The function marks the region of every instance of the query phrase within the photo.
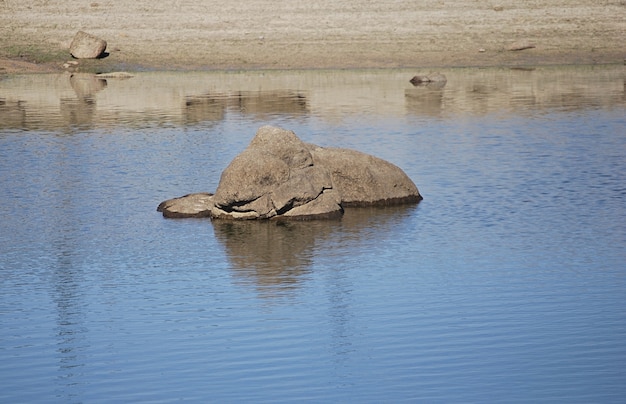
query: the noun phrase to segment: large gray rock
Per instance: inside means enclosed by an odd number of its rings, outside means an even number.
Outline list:
[[[291,131],[269,126],[260,128],[248,147],[231,162],[223,172],[215,194],[193,194],[163,202],[158,209],[167,217],[184,217],[207,216],[225,219],[272,219],[299,220],[340,217],[344,206],[363,206],[417,203],[422,199],[416,186],[400,168],[379,158],[356,151],[337,148],[325,148],[303,142]]]
[[[74,58],[81,59],[93,59],[101,57],[106,49],[107,43],[106,41],[83,31],[78,31],[71,42],[70,49],[70,53]]]
[[[276,216],[295,217],[314,217],[320,215],[325,216],[332,212],[341,212],[340,199],[335,193],[323,193],[333,188],[331,178],[326,168],[314,164],[313,158],[308,146],[291,131],[269,126],[265,126],[260,128],[248,147],[230,163],[223,172],[214,197],[215,208],[213,212],[215,218],[254,219],[272,218]],[[323,195],[324,203],[315,200]],[[297,207],[296,213],[285,214]]]
[[[315,164],[325,168],[331,175],[333,189],[340,193],[342,206],[354,206],[391,205],[419,202],[422,198],[416,186],[408,176],[398,167],[382,159],[350,149],[316,147],[313,151],[313,157]]]

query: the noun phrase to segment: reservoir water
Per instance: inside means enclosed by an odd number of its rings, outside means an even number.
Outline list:
[[[420,70],[184,72],[143,72],[125,80],[80,74],[0,75],[0,402],[458,402],[623,402],[626,392],[626,94],[624,65],[522,69],[441,69],[448,79],[445,86],[413,86],[408,80]],[[193,192],[215,191],[223,169],[266,123],[284,127],[312,144],[353,148],[398,164],[413,180],[425,198],[418,206],[347,210],[342,220],[287,223],[165,219],[155,210],[160,201]]]

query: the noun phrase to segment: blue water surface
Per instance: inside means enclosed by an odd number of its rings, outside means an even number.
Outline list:
[[[444,88],[413,88],[408,71],[177,73],[144,73],[126,82],[108,81],[106,88],[78,86],[66,77],[6,77],[0,81],[0,272],[0,402],[36,402],[621,402],[626,395],[626,106],[623,68],[614,67],[546,68],[520,72],[503,69],[449,69]],[[208,219],[165,219],[155,210],[160,201],[188,193],[215,190],[222,171],[265,123],[292,129],[303,140],[321,145],[353,148],[394,162],[412,178],[425,198],[418,206],[348,209],[341,220],[276,224],[272,222],[212,222]],[[48,88],[32,82],[52,82]]]

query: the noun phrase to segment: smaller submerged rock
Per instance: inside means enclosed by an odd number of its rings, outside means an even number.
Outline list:
[[[159,204],[156,211],[162,212],[164,217],[171,218],[211,217],[211,213],[213,206],[213,194],[209,193],[195,193],[167,200]]]
[[[429,85],[433,84],[437,86],[442,87],[447,83],[447,78],[444,74],[436,72],[438,73],[432,73],[427,76],[425,75],[417,75],[413,77],[410,81],[414,86]]]
[[[128,79],[134,77],[133,75],[127,72],[110,72],[106,73],[102,73],[96,74],[96,77],[102,78],[113,79]]]

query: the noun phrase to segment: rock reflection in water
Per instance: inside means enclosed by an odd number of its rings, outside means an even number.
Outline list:
[[[322,250],[330,256],[338,249],[368,248],[363,246],[383,243],[402,226],[401,222],[412,215],[417,206],[403,206],[356,208],[347,209],[345,214],[341,220],[300,221],[245,221],[213,220],[213,226],[216,238],[224,247],[235,276],[241,283],[254,285],[262,297],[274,297],[295,291],[306,281],[307,274],[312,270],[314,257],[319,257]]]
[[[415,87],[408,81],[415,72],[408,70],[351,71],[328,71],[222,72],[183,73],[175,72],[138,73],[130,80],[107,80],[90,74],[34,75],[10,76],[0,79],[0,129],[25,130],[71,130],[74,125],[87,125],[91,128],[138,127],[154,124],[166,124],[179,127],[207,122],[212,124],[227,121],[230,115],[252,121],[268,121],[275,119],[310,117],[326,122],[340,122],[352,116],[370,118],[377,122],[382,118],[395,119],[416,116],[453,118],[458,115],[472,115],[533,113],[538,110],[557,110],[568,111],[600,107],[623,108],[626,101],[623,66],[581,66],[577,67],[543,67],[525,70],[502,68],[474,69],[449,69],[444,71],[448,83],[442,88],[437,88],[436,83]]]
[[[443,110],[444,91],[442,86],[419,86],[414,88],[406,89],[405,93],[407,110],[417,112],[424,115],[437,117],[441,115]]]
[[[436,89],[428,85],[406,89],[404,93],[407,113],[415,115],[437,116],[462,113],[476,115],[507,112],[523,113],[540,110],[551,110],[572,111],[589,108],[624,105],[623,74],[615,67],[604,67],[582,66],[563,68],[542,68],[508,69],[504,68],[484,69],[465,69],[447,72],[448,79],[447,86],[443,89]]]
[[[323,237],[331,232],[336,223],[281,223],[273,221],[244,221],[214,220],[213,225],[217,240],[223,244],[235,275],[241,282],[254,284],[262,296],[270,297],[298,287],[304,275],[310,270],[312,255],[309,250],[314,246],[317,237]]]
[[[0,98],[0,128],[21,128],[26,127],[28,122],[27,113],[27,108],[26,103],[22,100],[8,100],[4,98]]]
[[[273,116],[279,115],[296,116],[309,114],[306,96],[299,92],[287,91],[242,91],[230,93],[218,93],[185,97],[185,122],[190,123],[196,123],[206,121],[218,121],[223,120],[228,109],[242,114],[254,116],[258,119],[267,119]]]
[[[72,97],[60,98],[60,111],[64,121],[70,126],[85,127],[89,127],[93,124],[96,111],[96,93],[107,87],[107,81],[92,74],[73,73],[69,78],[70,84],[76,95],[76,98]]]

